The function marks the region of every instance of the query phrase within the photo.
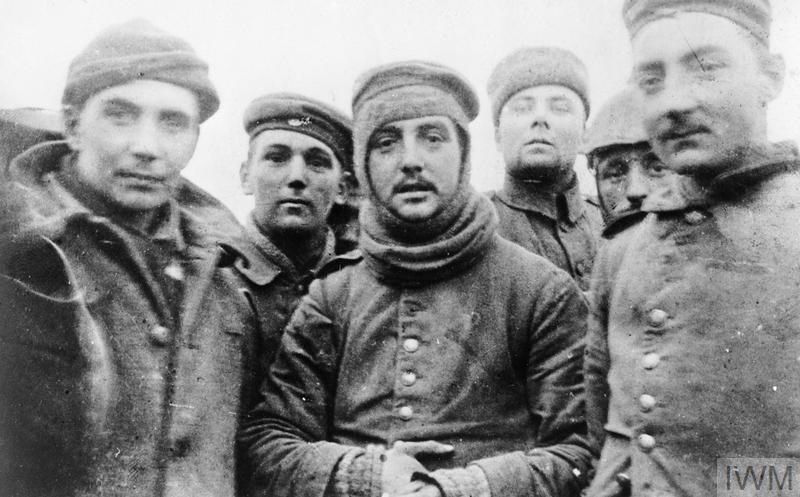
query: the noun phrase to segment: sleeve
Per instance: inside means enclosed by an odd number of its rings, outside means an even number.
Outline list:
[[[587,311],[585,299],[573,280],[560,271],[551,278],[538,293],[528,332],[526,374],[528,405],[533,418],[537,423],[537,448],[527,452],[517,451],[475,461],[487,477],[491,496],[559,497],[578,496],[588,482],[588,474],[598,449],[591,444],[587,431],[582,370]]]
[[[380,482],[379,465],[371,463],[377,458],[368,458],[365,449],[330,442],[329,431],[337,373],[340,333],[326,306],[321,282],[317,280],[310,286],[308,295],[302,299],[285,330],[274,362],[262,385],[258,404],[246,417],[239,434],[240,442],[245,450],[245,465],[252,473],[247,484],[249,495],[280,497],[318,497],[337,495],[342,487],[374,488],[374,481]],[[369,480],[357,485],[356,478]]]

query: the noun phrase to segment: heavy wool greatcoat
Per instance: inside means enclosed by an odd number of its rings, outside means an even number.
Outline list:
[[[681,209],[650,213],[643,222],[609,242],[599,254],[593,278],[593,300],[587,344],[586,376],[589,420],[594,436],[605,439],[596,477],[588,491],[590,497],[615,495],[708,497],[715,494],[717,457],[797,457],[800,452],[800,309],[800,165],[794,146],[778,145],[713,181],[706,199]]]

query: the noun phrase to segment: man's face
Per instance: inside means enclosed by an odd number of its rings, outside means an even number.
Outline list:
[[[592,160],[597,178],[598,193],[603,207],[607,215],[621,214],[639,210],[644,200],[650,192],[665,186],[674,173],[666,169],[663,164],[652,152],[646,143],[629,145],[619,145],[606,148],[595,153]]]
[[[582,141],[586,117],[582,101],[574,91],[560,85],[544,85],[525,89],[512,96],[503,106],[495,132],[497,148],[502,153],[507,172],[514,177],[552,182],[571,174],[574,163]]]
[[[633,38],[634,80],[644,97],[645,126],[655,151],[671,169],[683,174],[715,174],[727,167],[750,145],[766,140],[765,104],[779,92],[782,75],[767,70],[747,32],[731,21],[718,16],[701,13],[682,13],[676,16],[656,20],[644,26]]]
[[[271,233],[304,233],[325,232],[329,213],[335,202],[342,200],[343,190],[342,167],[330,147],[321,141],[302,133],[279,129],[263,131],[251,140],[248,160],[242,165],[241,178],[245,193],[255,195],[254,218],[259,227]]]
[[[150,80],[138,80],[100,91],[88,99],[67,132],[71,147],[79,153],[74,170],[77,181],[87,189],[87,194],[115,209],[131,212],[150,211],[167,203],[173,194],[180,177],[180,173],[193,155],[199,134],[199,104],[196,95],[189,90],[172,84]]]
[[[369,139],[367,164],[372,188],[378,200],[386,206],[396,217],[409,222],[423,222],[440,213],[454,197],[458,188],[462,164],[461,149],[456,125],[446,116],[428,116],[419,118],[391,122],[376,130]]]

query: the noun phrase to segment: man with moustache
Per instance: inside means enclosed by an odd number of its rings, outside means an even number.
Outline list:
[[[489,200],[475,192],[469,184],[469,123],[478,114],[478,100],[469,84],[453,70],[434,63],[415,61],[384,65],[368,71],[357,81],[353,101],[356,175],[367,196],[360,215],[362,255],[341,269],[313,282],[290,321],[262,392],[264,397],[242,432],[261,495],[284,496],[538,496],[578,496],[585,481],[594,450],[586,443],[581,370],[585,312],[584,300],[575,282],[549,262],[497,236],[497,218]]]
[[[610,238],[640,221],[647,210],[657,206],[663,207],[675,193],[679,176],[667,169],[652,151],[642,124],[642,113],[641,102],[634,88],[628,88],[614,96],[598,111],[587,129],[583,148],[590,169],[595,175],[599,202],[604,221],[603,238]]]
[[[139,20],[113,26],[99,34],[71,63],[63,96],[66,141],[44,143],[15,158],[11,175],[29,194],[27,223],[3,237],[2,266],[3,289],[23,304],[1,309],[14,325],[2,328],[2,465],[0,469],[1,495],[232,496],[236,494],[236,431],[240,415],[240,397],[246,349],[255,329],[254,318],[230,265],[233,257],[219,245],[238,229],[229,212],[211,197],[186,181],[180,174],[195,150],[201,124],[218,110],[219,101],[205,64],[186,41]]]
[[[767,136],[767,105],[781,90],[784,71],[782,59],[769,51],[771,9],[768,0],[702,1],[660,0],[627,0],[622,13],[631,36],[634,62],[633,79],[643,99],[645,129],[655,152],[670,169],[692,178],[703,195],[685,199],[682,205],[649,214],[624,243],[598,260],[595,281],[614,281],[609,287],[599,286],[597,293],[607,311],[592,316],[587,355],[587,388],[593,393],[588,413],[604,417],[591,424],[605,426],[605,442],[597,473],[587,495],[680,495],[706,497],[725,484],[725,458],[749,457],[788,458],[796,456],[800,445],[800,384],[795,380],[800,374],[800,293],[796,290],[800,275],[800,236],[797,229],[797,206],[800,201],[800,162],[793,143],[769,143]]]
[[[495,67],[488,81],[488,91],[491,102],[497,148],[502,154],[506,170],[503,188],[490,196],[500,217],[500,235],[549,260],[572,276],[583,290],[588,289],[591,270],[602,222],[598,207],[582,196],[574,167],[590,109],[587,72],[583,63],[571,52],[555,47],[520,48],[506,57]]]
[[[332,217],[342,218],[355,186],[352,171],[352,125],[350,119],[331,106],[302,95],[287,93],[275,93],[256,98],[244,112],[244,127],[250,138],[247,160],[241,166],[241,180],[244,192],[255,197],[255,206],[245,227],[249,243],[245,256],[234,265],[246,281],[260,322],[260,348],[257,355],[260,366],[255,375],[262,379],[280,342],[281,334],[292,312],[314,278],[336,255],[348,252],[355,248],[353,241],[335,236],[330,224]]]

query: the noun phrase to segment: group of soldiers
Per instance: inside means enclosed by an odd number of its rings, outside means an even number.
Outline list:
[[[327,497],[714,496],[718,458],[800,456],[800,229],[800,161],[795,144],[768,142],[766,108],[781,90],[784,64],[770,49],[770,0],[626,0],[622,10],[634,53],[630,85],[598,110],[586,127],[591,108],[586,68],[574,54],[556,47],[522,47],[499,62],[487,82],[497,147],[506,163],[503,188],[483,195],[470,186],[470,123],[480,111],[471,83],[450,67],[427,61],[401,61],[369,69],[355,82],[351,117],[326,103],[291,92],[256,97],[243,113],[249,146],[239,172],[243,189],[256,203],[244,226],[216,199],[180,175],[194,153],[201,127],[220,105],[206,65],[187,42],[138,19],[99,33],[70,64],[63,96],[63,119],[28,109],[1,112],[0,261],[0,494],[6,496],[256,496]],[[577,154],[585,154],[597,181],[597,200],[583,196],[574,168]]]

